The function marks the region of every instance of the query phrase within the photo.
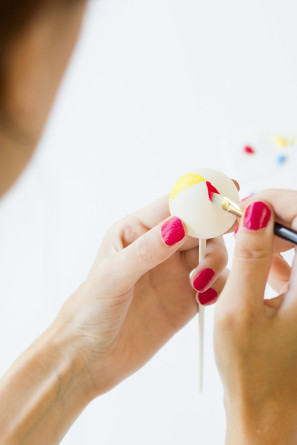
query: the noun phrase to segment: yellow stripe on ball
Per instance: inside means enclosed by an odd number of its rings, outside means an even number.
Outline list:
[[[183,175],[176,183],[173,188],[170,195],[169,202],[170,203],[179,193],[188,188],[192,186],[201,182],[206,181],[206,179],[202,176],[198,174],[193,173],[190,173]]]

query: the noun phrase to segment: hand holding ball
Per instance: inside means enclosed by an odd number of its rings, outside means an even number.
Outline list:
[[[203,168],[194,173],[184,174],[175,184],[170,195],[170,212],[172,216],[176,216],[182,220],[186,225],[190,236],[197,238],[206,239],[217,237],[223,234],[234,224],[236,217],[233,215],[224,211],[211,202],[211,194],[214,189],[220,194],[227,197],[234,202],[239,203],[239,196],[237,188],[231,179],[224,174],[216,170],[212,169]]]

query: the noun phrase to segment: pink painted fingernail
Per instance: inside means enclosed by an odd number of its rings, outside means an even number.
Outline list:
[[[271,216],[271,212],[268,206],[262,202],[258,201],[260,202],[255,202],[249,205],[245,212],[244,219],[244,225],[247,229],[256,231],[265,228],[268,224]]]
[[[164,241],[167,246],[171,246],[182,240],[185,236],[185,231],[182,222],[179,218],[175,217],[173,217],[170,219],[162,226],[161,230],[161,234]]]
[[[215,274],[215,273],[212,269],[208,268],[202,270],[193,282],[193,286],[195,290],[196,290],[199,292],[203,292],[207,287],[212,280]]]
[[[234,233],[234,235],[236,235],[239,229],[239,225],[238,225],[235,230]]]
[[[197,296],[198,301],[201,305],[205,305],[209,304],[218,298],[218,294],[216,290],[212,288],[209,288],[207,291],[199,293]]]

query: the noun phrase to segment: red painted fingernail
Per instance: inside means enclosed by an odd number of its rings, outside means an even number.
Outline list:
[[[238,225],[235,230],[234,233],[234,235],[236,235],[239,229],[239,225]]]
[[[175,217],[173,217],[170,219],[162,226],[161,230],[161,234],[164,241],[167,246],[171,246],[182,240],[185,236],[185,231],[182,222],[179,218]]]
[[[193,288],[199,292],[203,292],[207,287],[212,280],[215,274],[215,273],[212,269],[208,268],[206,269],[205,269],[201,272],[199,274],[195,279],[193,282]]]
[[[255,202],[248,206],[246,210],[244,218],[244,225],[247,229],[252,230],[258,230],[263,228],[267,226],[269,222],[271,216],[271,212],[268,206],[262,202]]]
[[[217,299],[218,295],[217,291],[215,289],[211,288],[210,287],[207,291],[200,293],[197,295],[198,301],[201,305],[205,305],[209,304],[215,300]]]

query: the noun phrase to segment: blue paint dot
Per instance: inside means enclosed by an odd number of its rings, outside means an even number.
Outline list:
[[[288,158],[284,155],[281,155],[276,158],[276,163],[280,165],[284,163],[287,159]]]

